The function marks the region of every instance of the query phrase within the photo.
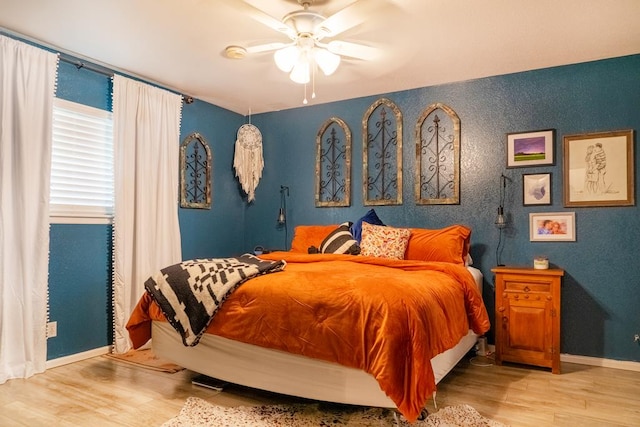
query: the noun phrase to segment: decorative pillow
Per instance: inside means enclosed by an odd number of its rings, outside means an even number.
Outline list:
[[[363,221],[362,226],[361,255],[395,259],[404,259],[405,252],[411,233],[410,229],[373,225]]]
[[[350,230],[355,240],[359,243],[361,242],[362,234],[362,223],[365,222],[372,225],[377,225],[382,226],[386,225],[379,219],[374,209],[370,209],[366,214],[351,225]]]
[[[360,253],[361,249],[357,242],[353,237],[349,230],[352,223],[350,222],[345,222],[331,232],[322,242],[319,248],[319,253],[347,254],[356,255]]]
[[[411,228],[411,234],[405,256],[405,259],[413,260],[434,261],[448,262],[462,265],[466,265],[468,261],[468,256],[471,230],[463,225],[453,225],[440,229],[429,229]]]
[[[300,225],[295,227],[294,231],[294,235],[291,246],[291,251],[294,252],[308,253],[308,248],[312,246],[319,246],[323,239],[339,225],[333,224],[331,225]]]

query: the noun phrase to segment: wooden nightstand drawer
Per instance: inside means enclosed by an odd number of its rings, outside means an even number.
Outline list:
[[[526,293],[550,293],[551,281],[522,280],[522,276],[515,279],[511,279],[505,276],[504,281],[504,290],[506,291]]]

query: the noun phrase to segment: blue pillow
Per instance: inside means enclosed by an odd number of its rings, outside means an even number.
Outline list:
[[[351,233],[356,241],[359,243],[361,242],[362,234],[362,221],[366,222],[369,224],[382,226],[386,225],[379,219],[374,209],[370,209],[365,215],[352,224],[350,228]]]

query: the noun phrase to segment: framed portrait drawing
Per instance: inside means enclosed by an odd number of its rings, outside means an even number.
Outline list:
[[[552,204],[551,193],[551,173],[545,173],[543,174],[523,174],[523,205],[548,205]]]
[[[530,241],[576,241],[575,212],[561,212],[559,213],[530,213]]]
[[[555,129],[545,130],[507,134],[507,168],[526,167],[545,165],[553,165],[555,161],[554,151]]]
[[[635,205],[634,194],[634,144],[633,130],[617,130],[619,131],[602,132],[563,136],[563,187],[564,207],[584,207],[631,206]]]

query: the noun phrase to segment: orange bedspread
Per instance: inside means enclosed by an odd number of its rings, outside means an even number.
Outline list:
[[[274,260],[284,259],[288,262],[284,271],[257,277],[242,284],[225,302],[209,326],[207,332],[243,342],[339,363],[346,366],[362,369],[375,377],[383,390],[396,404],[399,411],[410,421],[414,421],[436,388],[430,358],[454,346],[471,329],[481,335],[489,329],[489,321],[485,307],[471,275],[465,267],[443,262],[405,261],[350,255],[313,255],[285,252],[276,252],[260,258]],[[150,320],[164,320],[162,313],[146,293],[138,303],[127,326],[132,341],[136,349],[150,339]]]

